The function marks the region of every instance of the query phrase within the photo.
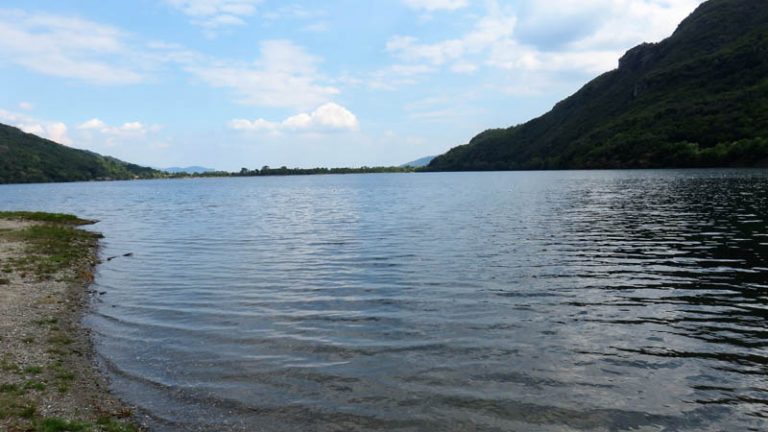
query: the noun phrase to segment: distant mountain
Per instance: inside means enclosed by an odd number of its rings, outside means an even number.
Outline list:
[[[211,172],[215,172],[215,169],[198,166],[191,166],[187,167],[175,167],[165,168],[161,170],[170,173],[182,173],[197,174]]]
[[[153,169],[125,162],[88,151],[71,148],[20,130],[11,126],[0,124],[0,183],[64,182],[73,181],[148,178],[161,177],[163,173]]]
[[[427,156],[405,164],[399,166],[402,167],[410,167],[417,168],[426,166],[436,157],[434,156]]]
[[[768,3],[762,0],[710,0],[699,6],[695,12],[683,21],[671,37],[659,43],[640,45],[630,50],[620,59],[618,68],[594,79],[573,95],[559,103],[548,113],[527,123],[505,129],[488,130],[474,137],[469,144],[457,147],[431,161],[428,170],[478,170],[742,166],[768,165]]]

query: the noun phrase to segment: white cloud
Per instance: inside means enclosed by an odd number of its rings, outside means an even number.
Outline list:
[[[68,128],[64,123],[60,122],[55,122],[46,126],[46,132],[49,138],[53,141],[63,144],[71,146],[72,142],[67,135]]]
[[[0,122],[9,124],[18,128],[27,133],[30,133],[64,145],[71,145],[72,141],[68,135],[68,129],[65,123],[54,121],[47,121],[34,118],[27,115],[0,109]]]
[[[166,67],[180,68],[212,86],[234,90],[239,101],[247,104],[305,109],[324,103],[340,91],[334,87],[320,84],[321,77],[317,66],[321,61],[290,41],[266,41],[260,45],[261,57],[251,64],[206,56],[178,45],[155,41],[140,42],[114,28],[78,18],[41,14],[32,14],[21,11],[0,9],[0,63],[11,62],[43,74],[82,80],[96,84],[130,84],[148,79],[150,74]],[[192,16],[210,16],[214,19],[226,20],[226,13],[251,13],[256,2],[222,2],[187,1],[176,3]]]
[[[162,160],[178,153],[169,150],[172,146],[173,139],[161,135],[163,129],[160,125],[148,124],[136,121],[131,121],[113,125],[98,118],[92,118],[81,123],[73,128],[73,135],[78,148],[87,149],[105,155],[109,155],[124,160],[145,165],[164,166]]]
[[[203,28],[208,36],[215,36],[219,29],[227,27],[245,25],[244,18],[251,16],[255,13],[257,6],[263,1],[259,0],[166,0],[166,3],[190,17],[193,24]]]
[[[601,10],[604,17],[600,25],[585,37],[572,41],[567,48],[575,50],[604,49],[614,49],[621,53],[627,49],[642,42],[656,42],[671,35],[679,23],[705,0],[589,0],[597,10]]]
[[[139,131],[143,132],[145,131],[145,127],[139,122],[128,122],[121,126],[121,129],[127,131]]]
[[[525,0],[512,6],[504,4],[498,0],[487,0],[486,13],[476,20],[469,31],[456,37],[427,43],[414,36],[400,35],[390,37],[385,49],[396,58],[413,66],[449,67],[453,73],[474,73],[480,64],[508,71],[531,71],[555,73],[572,72],[595,74],[615,68],[624,51],[644,41],[657,41],[671,34],[679,22],[694,10],[703,0],[555,0],[544,2],[536,0]]]
[[[104,122],[96,118],[95,118],[85,122],[78,126],[78,129],[85,130],[98,130],[106,128],[108,126]]]
[[[228,88],[234,90],[240,103],[251,105],[304,109],[326,102],[334,95],[340,93],[337,88],[317,83],[321,77],[317,69],[319,59],[309,54],[302,48],[289,41],[276,40],[263,42],[260,47],[261,55],[260,59],[250,64],[236,64],[229,62],[221,62],[211,65],[199,65],[189,66],[187,70],[214,87]]]
[[[468,0],[404,0],[404,3],[409,7],[413,9],[430,11],[447,10],[454,10],[466,7],[468,4]]]
[[[351,112],[342,106],[334,103],[326,103],[310,113],[301,113],[290,117],[280,122],[274,122],[259,118],[255,120],[235,119],[229,123],[229,127],[236,130],[244,131],[276,133],[285,131],[302,132],[353,131],[359,129],[359,123],[357,117]]]
[[[255,11],[256,5],[261,4],[261,0],[166,0],[167,3],[186,14],[193,17],[207,17],[225,15],[229,14],[242,16],[252,15]]]
[[[695,9],[703,0],[555,0],[544,5],[540,2],[528,0],[519,26],[541,30],[529,42],[535,45],[524,45],[517,41],[507,41],[494,47],[488,63],[506,69],[520,69],[546,71],[578,70],[593,73],[603,72],[615,68],[621,55],[628,49],[643,42],[657,42],[671,35],[679,23]],[[538,43],[555,43],[554,49],[539,49],[534,46]],[[551,33],[560,31],[564,28],[571,29],[560,35]],[[517,59],[512,58],[517,52]]]
[[[528,46],[510,40],[499,43],[490,50],[486,64],[498,68],[513,71],[528,71],[547,72],[578,71],[596,74],[610,70],[617,66],[619,54],[612,50],[557,51],[540,51]]]
[[[129,153],[137,152],[141,149],[152,151],[168,148],[169,144],[157,134],[163,129],[158,125],[149,125],[136,121],[125,122],[118,125],[111,125],[97,118],[92,118],[78,125],[75,129],[78,146],[96,151],[101,153],[112,154],[116,152]],[[143,153],[141,157],[147,157]],[[135,159],[135,156],[129,158]]]
[[[24,101],[23,101],[18,104],[18,105],[20,109],[24,110],[29,111],[34,109],[34,105],[32,103]]]
[[[137,121],[131,122],[127,122],[119,126],[111,126],[97,118],[93,118],[84,122],[77,126],[77,129],[83,131],[94,131],[106,135],[115,137],[138,136],[146,134],[149,130],[158,130],[159,126],[148,127]]]
[[[310,9],[304,6],[296,4],[290,4],[288,5],[284,5],[264,13],[261,15],[266,19],[271,21],[283,19],[305,20],[314,19],[325,17],[328,14],[322,10]]]
[[[459,61],[470,55],[481,53],[506,38],[510,38],[513,34],[517,18],[511,10],[501,8],[497,5],[492,5],[487,14],[476,22],[473,29],[460,37],[429,44],[419,42],[416,38],[409,36],[395,36],[386,43],[386,50],[403,60],[412,61],[424,61],[434,65],[441,65],[449,61]]]
[[[311,8],[297,4],[287,4],[264,12],[260,15],[264,20],[263,25],[269,26],[280,20],[303,21],[299,28],[302,32],[310,32],[319,33],[329,31],[330,25],[327,19],[329,14],[326,10]],[[291,23],[294,25],[300,25],[295,23]]]
[[[231,129],[246,131],[255,131],[262,132],[264,131],[273,132],[277,131],[280,127],[280,123],[272,122],[260,118],[252,121],[244,119],[234,119],[228,124]]]
[[[95,84],[130,84],[157,78],[160,71],[177,69],[190,74],[211,86],[233,90],[238,102],[253,105],[287,107],[299,110],[305,110],[328,101],[341,91],[334,87],[321,82],[325,79],[318,70],[321,59],[310,54],[290,41],[280,40],[265,41],[260,44],[260,58],[250,63],[208,56],[181,46],[160,41],[143,41],[138,37],[125,34],[114,28],[78,18],[0,9],[0,63],[14,63],[42,74],[80,80]],[[180,2],[189,14],[207,16],[213,11],[249,12],[247,5],[236,2],[202,2]],[[214,15],[220,19],[225,15]]]
[[[128,84],[143,81],[143,76],[126,57],[128,49],[123,42],[124,36],[118,29],[79,18],[59,16],[40,13],[28,13],[24,11],[1,9],[0,17],[0,61],[16,64],[45,75],[76,79],[98,84]],[[126,61],[119,62],[121,58]]]

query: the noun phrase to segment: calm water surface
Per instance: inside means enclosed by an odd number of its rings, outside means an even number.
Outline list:
[[[98,351],[117,394],[140,407],[156,431],[766,431],[768,423],[768,171],[623,171],[321,176],[0,186],[0,208],[64,211],[102,220],[93,228],[106,234],[103,257],[134,253],[99,266],[94,309],[85,322],[94,329]]]

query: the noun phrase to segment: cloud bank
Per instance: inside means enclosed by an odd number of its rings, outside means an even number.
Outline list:
[[[231,89],[236,93],[237,101],[243,104],[272,107],[285,107],[303,109],[325,102],[341,91],[334,87],[320,84],[321,76],[317,66],[320,60],[306,52],[303,48],[287,40],[271,40],[260,43],[260,58],[249,64],[240,64],[229,62],[219,62],[213,65],[196,65],[187,67],[187,70],[212,86]]]
[[[409,7],[413,9],[429,11],[450,10],[454,10],[466,7],[468,4],[468,0],[404,0],[404,3]]]
[[[164,0],[168,5],[190,17],[191,23],[204,29],[207,36],[216,36],[218,30],[228,27],[246,25],[245,19],[255,13],[257,7],[261,2],[261,0]]]
[[[140,82],[145,78],[132,64],[131,59],[127,59],[128,49],[124,42],[125,35],[116,28],[80,18],[40,13],[29,13],[18,10],[0,9],[0,55],[7,61],[45,75],[81,80],[96,84],[128,84]]]
[[[243,131],[276,133],[283,132],[318,132],[341,131],[353,131],[359,128],[358,118],[351,112],[342,106],[334,103],[326,103],[310,113],[301,113],[290,117],[280,122],[273,122],[260,118],[255,120],[235,119],[228,124],[231,129]]]

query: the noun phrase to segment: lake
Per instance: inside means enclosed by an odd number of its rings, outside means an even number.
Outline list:
[[[640,171],[509,172],[277,177],[54,184],[0,186],[0,208],[69,212],[102,221],[91,228],[105,234],[94,290],[101,291],[84,321],[93,330],[99,359],[119,397],[138,406],[155,431],[765,431],[768,427],[768,170],[650,170]]]

